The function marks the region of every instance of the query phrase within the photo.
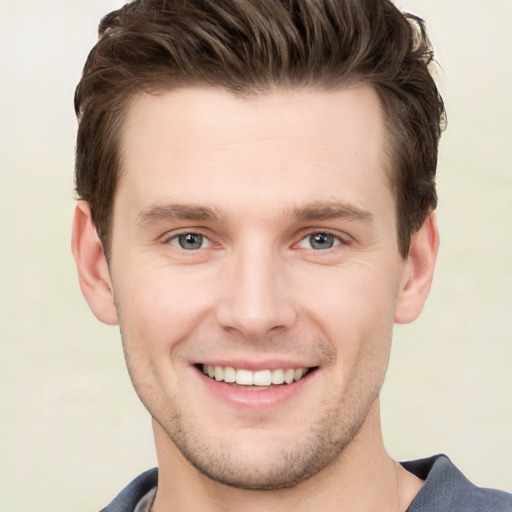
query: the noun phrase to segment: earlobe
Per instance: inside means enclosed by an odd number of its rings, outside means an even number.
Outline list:
[[[74,215],[72,235],[72,252],[78,269],[80,287],[85,298],[95,316],[104,323],[114,325],[118,323],[117,313],[115,305],[112,285],[102,245],[98,237],[92,221],[90,209],[87,203],[83,201],[79,201],[76,206]]]
[[[420,314],[427,299],[431,287],[439,243],[439,234],[436,219],[435,212],[431,212],[417,232],[413,234],[411,241],[407,264],[406,274],[398,294],[397,304],[395,312],[395,322],[404,324],[414,321]]]

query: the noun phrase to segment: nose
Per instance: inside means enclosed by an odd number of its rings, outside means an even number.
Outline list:
[[[249,339],[258,340],[270,334],[289,329],[296,322],[297,312],[290,291],[286,285],[285,270],[278,257],[266,251],[259,250],[252,247],[233,257],[226,270],[225,277],[224,290],[217,304],[217,319],[221,327],[231,333]]]

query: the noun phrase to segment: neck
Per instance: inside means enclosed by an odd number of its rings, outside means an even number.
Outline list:
[[[394,512],[405,509],[421,487],[421,481],[406,471],[389,457],[383,445],[380,425],[379,404],[377,399],[359,432],[337,460],[309,479],[291,488],[275,490],[248,490],[231,487],[214,481],[197,471],[181,454],[157,422],[153,421],[159,468],[158,494],[152,512],[178,510],[185,512],[200,510],[231,512],[243,509],[247,512],[266,511],[279,512],[321,510],[327,512],[345,510],[357,510],[363,512]]]

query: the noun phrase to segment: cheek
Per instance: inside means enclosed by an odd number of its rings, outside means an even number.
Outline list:
[[[122,280],[117,287],[114,281],[120,326],[127,367],[137,393],[144,404],[155,415],[168,402],[173,402],[180,392],[179,377],[183,364],[180,348],[201,321],[201,317],[204,313],[200,306],[197,289],[181,287],[180,279],[172,278],[169,272],[147,273],[140,272],[140,278]]]
[[[398,277],[392,268],[383,269],[376,265],[359,265],[341,268],[322,270],[315,273],[311,272],[301,280],[303,283],[301,291],[296,291],[297,296],[303,296],[302,303],[307,304],[310,311],[315,317],[323,319],[321,323],[331,327],[341,333],[348,329],[365,330],[377,330],[388,324],[392,325],[397,296]]]
[[[314,324],[322,330],[322,334],[330,343],[337,356],[337,365],[343,368],[344,374],[349,368],[359,364],[367,366],[372,365],[374,369],[386,366],[390,349],[396,300],[396,281],[381,273],[376,267],[361,267],[355,268],[343,268],[331,273],[330,278],[318,276],[310,281],[308,289],[313,291],[308,294],[308,310],[307,315]],[[314,285],[321,282],[321,286]]]
[[[131,279],[114,280],[114,287],[120,322],[125,341],[131,349],[153,354],[156,359],[164,352],[168,352],[193,332],[194,328],[202,322],[212,303],[211,291],[201,278],[197,279],[165,269],[155,269],[145,272],[139,272]]]

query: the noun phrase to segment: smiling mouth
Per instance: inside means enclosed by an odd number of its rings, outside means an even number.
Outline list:
[[[253,371],[245,369],[239,369],[229,366],[216,366],[203,364],[197,367],[207,376],[213,380],[230,384],[237,387],[241,387],[245,389],[261,390],[270,389],[274,386],[291,384],[300,380],[316,368],[310,368],[300,367],[296,368],[268,369]]]

